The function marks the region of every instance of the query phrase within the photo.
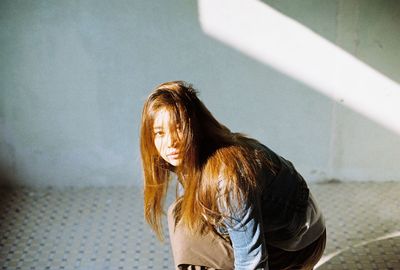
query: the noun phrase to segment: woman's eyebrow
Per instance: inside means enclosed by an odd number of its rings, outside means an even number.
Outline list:
[[[164,128],[160,126],[155,126],[157,127],[153,127],[153,130],[161,130]]]

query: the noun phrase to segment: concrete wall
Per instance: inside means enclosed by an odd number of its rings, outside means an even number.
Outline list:
[[[160,82],[179,79],[190,81],[200,90],[200,96],[217,118],[236,131],[241,131],[257,138],[293,162],[310,181],[327,180],[333,178],[345,180],[400,180],[400,170],[395,164],[400,155],[400,138],[377,124],[334,102],[310,88],[252,59],[204,34],[199,24],[196,1],[48,1],[33,1],[0,1],[0,168],[2,185],[54,186],[84,186],[141,185],[140,163],[138,141],[141,107],[150,90]],[[398,32],[400,4],[395,1],[361,1],[264,1],[269,5],[300,22],[396,81],[400,81],[400,61],[397,53],[400,43]]]
[[[328,1],[277,1],[264,1],[284,14],[296,20],[328,40],[335,44],[396,82],[400,83],[400,57],[397,52],[400,48],[400,35],[396,34],[400,23],[400,3],[395,1],[354,0]],[[342,180],[369,181],[400,181],[400,168],[397,163],[400,158],[400,136],[348,108],[332,101],[331,108],[331,130],[329,134],[331,141],[330,159],[327,170],[329,177]]]

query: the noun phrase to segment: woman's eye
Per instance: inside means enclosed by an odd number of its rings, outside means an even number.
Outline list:
[[[155,136],[161,136],[165,133],[161,131],[157,131],[156,133],[155,131]]]

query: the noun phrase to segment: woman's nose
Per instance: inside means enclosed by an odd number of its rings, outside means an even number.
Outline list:
[[[167,138],[167,143],[168,147],[171,147],[176,146],[178,141],[177,138],[176,134],[172,133],[169,133],[168,137]]]

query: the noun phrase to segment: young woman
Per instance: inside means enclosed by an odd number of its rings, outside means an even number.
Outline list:
[[[167,190],[173,174],[177,176],[179,192],[175,201],[169,208],[168,215],[169,233],[176,269],[312,269],[321,257],[325,247],[326,236],[324,219],[302,176],[298,173],[292,163],[278,155],[261,143],[238,133],[234,133],[216,120],[200,100],[191,85],[182,81],[174,81],[161,84],[151,93],[144,105],[141,126],[141,153],[144,176],[144,204],[145,218],[161,240],[162,236],[162,217]]]

